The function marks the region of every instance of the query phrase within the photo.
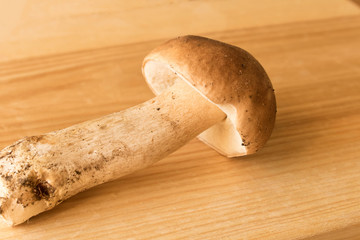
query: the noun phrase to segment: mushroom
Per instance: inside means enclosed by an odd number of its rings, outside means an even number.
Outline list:
[[[111,181],[152,164],[178,149],[196,136],[218,152],[228,157],[235,157],[254,153],[260,149],[270,137],[275,122],[276,106],[274,91],[266,72],[254,57],[240,48],[207,38],[196,36],[184,36],[169,41],[153,50],[144,60],[142,69],[145,79],[157,97],[123,111],[72,126],[65,129],[38,136],[26,137],[0,151],[0,215],[10,226],[22,223],[31,217],[54,207],[66,199],[80,192],[105,182]]]

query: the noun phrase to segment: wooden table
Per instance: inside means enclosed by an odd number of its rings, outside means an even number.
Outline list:
[[[0,239],[319,239],[359,239],[360,233],[360,14],[359,1],[322,0],[284,1],[280,0],[262,1],[177,1],[139,1],[91,0],[67,1],[15,0],[0,2],[0,149],[25,136],[41,134],[133,106],[153,96],[143,80],[140,70],[142,59],[151,49],[167,39],[184,34],[198,34],[231,43],[248,50],[263,64],[273,82],[276,92],[278,107],[277,121],[272,137],[264,149],[255,155],[233,159],[224,158],[196,139],[170,156],[151,167],[121,179],[84,192],[66,201],[51,211],[42,214],[13,229],[0,223]]]

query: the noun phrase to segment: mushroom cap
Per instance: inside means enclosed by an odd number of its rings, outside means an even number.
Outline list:
[[[170,86],[178,79],[185,81],[211,102],[217,105],[227,115],[226,119],[211,127],[198,136],[201,140],[222,154],[231,157],[241,156],[254,153],[264,146],[270,136],[274,126],[276,111],[276,101],[273,87],[264,69],[253,56],[241,48],[214,40],[198,36],[183,36],[168,41],[156,48],[144,58],[142,69],[143,74],[152,91],[157,95]],[[203,109],[198,111],[207,111]]]

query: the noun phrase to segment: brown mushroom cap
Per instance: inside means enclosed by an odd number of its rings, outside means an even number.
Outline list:
[[[251,154],[263,147],[270,136],[274,126],[276,111],[276,101],[273,87],[264,69],[255,58],[243,49],[219,41],[197,36],[183,36],[169,41],[158,47],[145,57],[143,64],[143,74],[153,92],[157,95],[170,86],[178,79],[182,79],[191,85],[201,94],[225,112],[227,116],[225,120],[213,126],[198,136],[200,139],[221,153],[229,157]],[[206,111],[205,108],[198,111]]]

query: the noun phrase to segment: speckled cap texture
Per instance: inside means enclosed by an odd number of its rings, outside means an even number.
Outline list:
[[[176,81],[180,79],[191,85],[201,94],[225,112],[227,116],[226,120],[215,125],[199,135],[200,139],[221,153],[229,157],[251,154],[263,147],[270,136],[274,126],[276,111],[276,101],[273,87],[264,69],[256,59],[246,51],[238,47],[214,40],[197,36],[183,36],[169,41],[158,47],[145,57],[143,64],[143,73],[150,87],[155,94],[159,94]],[[199,111],[206,111],[206,109],[199,109]]]

